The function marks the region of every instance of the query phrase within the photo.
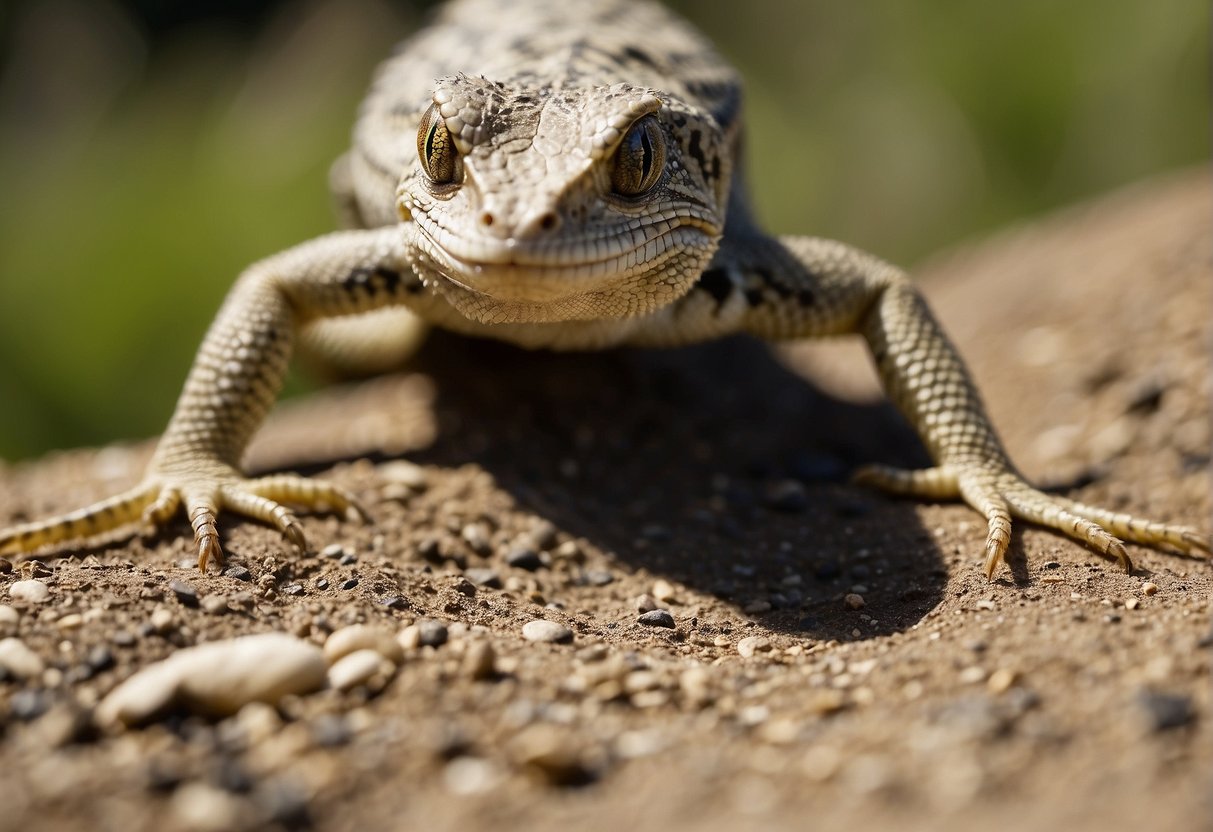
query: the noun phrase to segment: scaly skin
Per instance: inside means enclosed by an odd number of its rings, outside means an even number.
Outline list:
[[[776,340],[858,332],[868,341],[886,390],[922,437],[937,466],[920,472],[868,467],[856,479],[895,493],[934,499],[962,499],[988,519],[984,569],[991,577],[1008,546],[1013,517],[1055,528],[1132,569],[1123,541],[1208,553],[1211,540],[1193,529],[1154,523],[1044,494],[1027,484],[1008,460],[962,361],[903,272],[871,256],[831,240],[766,236],[751,219],[738,170],[740,81],[702,37],[657,5],[629,0],[543,0],[506,6],[501,0],[459,0],[382,66],[361,111],[351,151],[334,166],[334,187],[348,230],[312,240],[254,265],[237,282],[206,338],[144,482],[134,490],[76,512],[0,532],[0,553],[19,553],[112,530],[137,520],[163,525],[182,508],[192,522],[200,568],[221,557],[217,517],[225,511],[270,523],[300,549],[306,546],[300,524],[283,503],[360,514],[352,496],[331,485],[290,475],[245,479],[240,458],[277,397],[296,338],[343,363],[388,363],[415,344],[418,319],[471,335],[498,338],[529,347],[590,349],[622,344],[677,346],[741,331]]]

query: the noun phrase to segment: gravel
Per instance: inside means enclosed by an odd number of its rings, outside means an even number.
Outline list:
[[[532,642],[551,643],[571,643],[574,638],[574,632],[560,623],[540,619],[531,621],[523,626],[522,633],[525,639]]]

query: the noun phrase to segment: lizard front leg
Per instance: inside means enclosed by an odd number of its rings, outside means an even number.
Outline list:
[[[888,395],[921,436],[937,467],[910,471],[875,465],[859,470],[856,480],[899,494],[937,499],[962,499],[985,516],[988,523],[984,567],[990,577],[1008,548],[1013,517],[1054,528],[1113,558],[1131,572],[1131,562],[1122,539],[1153,546],[1167,545],[1185,552],[1210,550],[1210,538],[1189,527],[1165,525],[1075,502],[1031,487],[1012,465],[988,417],[977,390],[960,357],[905,274],[888,263],[837,242],[805,237],[768,238],[755,236],[744,240],[728,240],[699,287],[669,317],[690,340],[734,328],[773,340],[859,332],[867,341]]]
[[[224,509],[269,523],[300,549],[306,547],[301,525],[283,503],[360,513],[352,497],[334,485],[283,474],[248,480],[239,472],[243,453],[273,404],[284,380],[297,329],[322,317],[352,314],[405,302],[423,288],[407,263],[409,224],[372,230],[339,232],[302,244],[251,266],[235,284],[201,346],[169,424],[142,483],[126,493],[72,513],[0,531],[0,554],[27,552],[43,546],[107,532],[139,519],[162,525],[183,506],[193,527],[200,568],[222,557],[216,518]]]

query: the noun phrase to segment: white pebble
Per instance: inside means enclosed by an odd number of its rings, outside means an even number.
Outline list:
[[[575,636],[572,631],[559,623],[545,620],[534,620],[523,626],[522,633],[526,640],[536,642],[559,643],[571,642]]]
[[[770,650],[772,646],[768,638],[760,636],[751,636],[742,639],[738,642],[737,647],[738,653],[743,657],[749,658],[760,652]]]
[[[650,593],[660,602],[667,603],[673,602],[676,598],[676,589],[669,581],[662,579],[658,579],[654,584]]]
[[[149,620],[152,627],[157,633],[164,634],[170,631],[174,626],[175,621],[172,612],[163,607],[157,607],[152,613]]]
[[[147,721],[174,703],[179,703],[197,712],[223,715],[235,713],[247,703],[257,701],[274,704],[286,695],[309,693],[324,685],[326,666],[322,651],[309,643],[282,633],[266,633],[205,644],[178,651],[167,659],[144,668],[109,693],[96,710],[97,723],[103,726],[131,725]]]
[[[20,615],[16,609],[8,605],[0,605],[0,624],[14,624],[19,623]]]
[[[343,656],[328,669],[328,683],[331,688],[342,691],[348,691],[363,684],[378,690],[390,679],[396,666],[375,649],[360,649]]]
[[[1145,595],[1150,596],[1156,594],[1159,590],[1158,585],[1152,582],[1146,582],[1141,585],[1141,590]]]
[[[335,631],[327,639],[324,646],[325,659],[331,666],[346,656],[360,650],[373,650],[394,664],[400,664],[404,659],[403,647],[396,640],[395,633],[390,630],[366,624],[356,624]]]
[[[492,789],[505,778],[498,765],[489,760],[468,756],[459,756],[448,763],[443,772],[443,780],[446,787],[453,794],[463,796],[483,793]]]
[[[10,598],[35,603],[43,603],[49,600],[50,596],[49,587],[44,582],[30,579],[18,581],[12,584],[9,589]]]
[[[41,658],[20,640],[16,638],[7,638],[0,641],[0,667],[19,678],[26,679],[39,676],[46,667]]]
[[[243,802],[237,797],[223,790],[198,782],[191,782],[183,785],[174,792],[171,802],[172,812],[181,828],[194,832],[219,832],[239,828]]]

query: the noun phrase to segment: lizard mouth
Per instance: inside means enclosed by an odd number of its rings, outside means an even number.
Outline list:
[[[543,245],[527,241],[459,237],[422,221],[417,224],[420,233],[421,266],[443,294],[454,302],[454,295],[474,295],[503,304],[544,305],[618,288],[626,292],[628,287],[639,290],[645,281],[662,281],[677,272],[697,267],[705,250],[714,248],[714,232],[698,223],[655,222],[603,236]],[[679,261],[689,261],[681,269],[677,268]],[[607,313],[591,317],[611,317]]]

